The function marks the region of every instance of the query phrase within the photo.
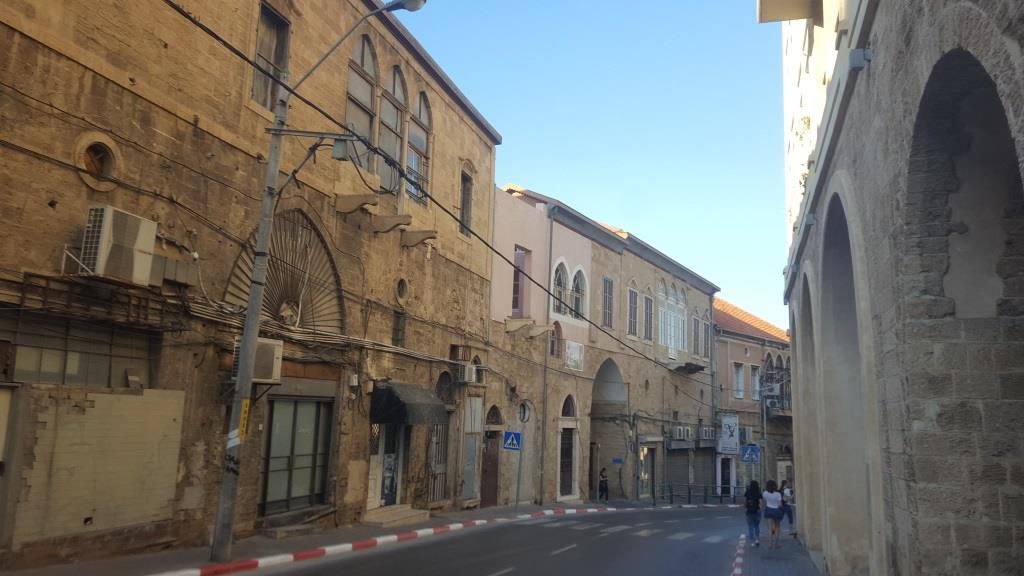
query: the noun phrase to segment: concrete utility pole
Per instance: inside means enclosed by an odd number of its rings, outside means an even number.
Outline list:
[[[277,185],[284,132],[287,122],[290,93],[284,89],[288,79],[286,71],[275,86],[275,117],[271,137],[254,258],[254,263],[243,331],[239,348],[239,368],[226,445],[220,497],[211,550],[211,561],[220,562],[230,560],[237,488],[241,464],[240,456],[245,430],[240,424],[248,418],[256,345],[258,341],[264,292],[269,256],[269,245],[273,226],[274,208],[279,191]],[[298,81],[290,90],[296,91],[324,61],[365,21],[376,14],[404,9],[414,11],[422,7],[427,0],[394,0],[360,17]],[[288,54],[288,35],[285,35],[284,53]]]

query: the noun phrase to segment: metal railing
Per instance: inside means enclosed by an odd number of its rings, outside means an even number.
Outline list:
[[[707,485],[676,483],[655,485],[651,497],[652,503],[656,505],[667,503],[671,505],[680,504],[735,504],[742,501],[742,495],[745,489],[741,486],[725,485]]]

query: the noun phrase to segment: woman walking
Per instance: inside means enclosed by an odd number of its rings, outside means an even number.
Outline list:
[[[748,530],[748,538],[752,546],[759,546],[759,538],[761,490],[759,484],[756,480],[751,480],[744,495],[745,499],[746,518]]]
[[[762,495],[762,499],[764,502],[764,516],[768,520],[769,530],[769,547],[773,549],[778,547],[778,540],[780,529],[780,522],[784,516],[784,512],[782,506],[782,493],[778,491],[777,483],[773,480],[767,480],[766,489]]]

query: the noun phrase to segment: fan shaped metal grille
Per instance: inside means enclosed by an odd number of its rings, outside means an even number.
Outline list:
[[[283,211],[275,216],[262,311],[263,318],[275,320],[285,325],[331,333],[341,333],[344,325],[344,312],[340,279],[327,244],[308,216],[299,209]],[[254,265],[256,235],[254,231],[239,255],[228,283],[225,298],[227,303],[243,307],[247,304]]]

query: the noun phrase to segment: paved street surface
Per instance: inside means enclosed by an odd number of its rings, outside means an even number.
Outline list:
[[[741,509],[692,509],[624,511],[576,517],[567,516],[545,517],[447,535],[372,551],[286,565],[259,572],[263,574],[318,576],[377,576],[383,574],[415,574],[419,576],[449,576],[562,575],[571,574],[622,576],[695,575],[732,576],[741,532],[746,531]],[[764,548],[745,548],[742,574],[760,575],[816,576],[817,572],[797,543],[789,537],[779,550],[769,551]]]

